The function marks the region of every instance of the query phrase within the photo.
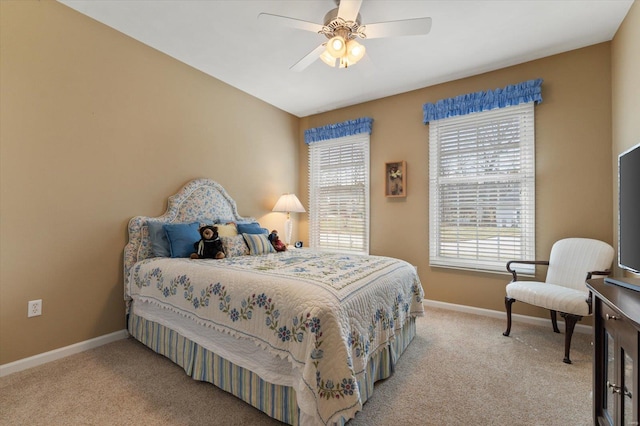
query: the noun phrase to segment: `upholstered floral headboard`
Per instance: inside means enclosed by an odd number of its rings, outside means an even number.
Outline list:
[[[202,223],[214,223],[230,221],[239,223],[248,222],[255,222],[254,218],[240,216],[237,211],[237,207],[235,202],[221,185],[210,179],[195,179],[186,184],[178,193],[168,198],[168,204],[166,212],[158,217],[150,217],[138,216],[131,219],[128,226],[129,241],[124,250],[124,278],[126,282],[130,270],[135,263],[141,260],[153,257],[147,222],[177,223],[198,221]]]

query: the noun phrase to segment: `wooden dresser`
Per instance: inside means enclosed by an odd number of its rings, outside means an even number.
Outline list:
[[[640,292],[630,289],[607,283],[602,279],[587,280],[587,285],[593,296],[594,330],[593,391],[593,416],[595,425],[639,425],[639,395],[640,369],[638,357],[640,351]]]

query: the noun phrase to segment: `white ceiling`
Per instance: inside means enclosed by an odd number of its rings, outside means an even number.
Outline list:
[[[432,17],[432,29],[428,35],[364,40],[368,55],[357,64],[347,69],[330,68],[319,59],[302,72],[289,71],[289,67],[327,39],[322,35],[286,27],[268,27],[256,17],[262,12],[287,16],[322,24],[325,13],[336,7],[334,0],[233,0],[58,0],[64,4],[137,40],[283,110],[300,117],[359,103],[485,72],[606,41],[611,40],[634,0],[500,0],[494,1],[364,0],[360,11],[363,24],[421,17]]]

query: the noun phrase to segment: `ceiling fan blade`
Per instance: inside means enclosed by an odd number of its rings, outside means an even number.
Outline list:
[[[402,20],[367,24],[365,29],[366,39],[419,35],[424,35],[429,33],[432,23],[432,19],[428,17],[423,18],[419,18]]]
[[[258,16],[258,20],[266,24],[271,25],[281,25],[289,27],[313,32],[317,33],[321,30],[323,26],[319,24],[306,21],[294,18],[283,16],[266,13],[260,13]]]
[[[340,0],[339,3],[338,16],[346,21],[355,21],[358,15],[359,11],[361,7],[362,0]]]
[[[298,72],[303,70],[306,68],[319,58],[325,48],[325,42],[317,47],[297,62],[297,63],[290,67],[290,70]]]

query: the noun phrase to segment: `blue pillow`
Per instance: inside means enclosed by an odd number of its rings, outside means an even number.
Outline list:
[[[195,252],[194,244],[199,241],[201,237],[199,233],[199,222],[196,222],[188,224],[165,224],[163,227],[169,242],[170,250],[170,254],[172,258],[181,258],[190,257],[191,254]]]
[[[237,228],[238,234],[264,234],[268,235],[269,231],[265,228],[262,228],[259,223],[255,222],[251,223],[237,223]]]
[[[155,257],[171,257],[170,249],[170,245],[163,227],[166,224],[162,222],[147,222],[148,229],[151,246],[153,253]]]

